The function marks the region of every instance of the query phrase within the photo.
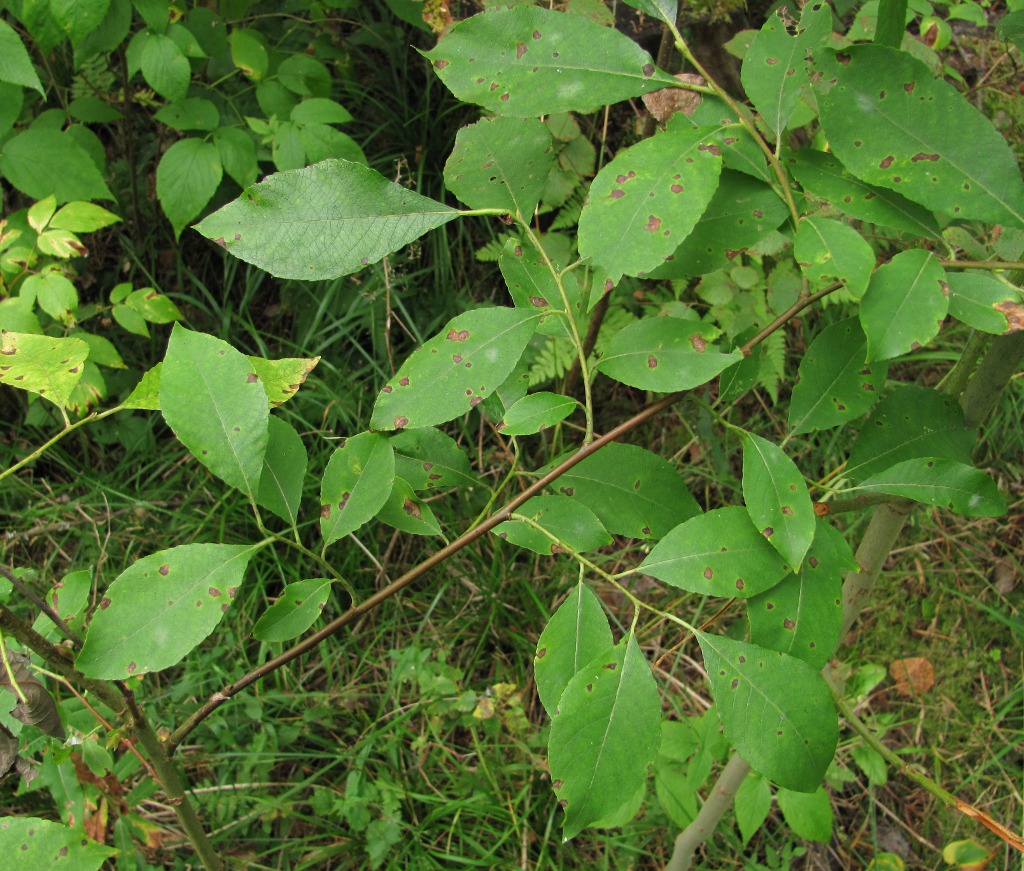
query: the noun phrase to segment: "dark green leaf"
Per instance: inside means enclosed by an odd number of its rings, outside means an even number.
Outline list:
[[[311,280],[332,278],[354,272],[413,241],[431,229],[442,225],[459,215],[456,210],[387,181],[382,175],[360,164],[343,160],[328,160],[314,166],[275,175],[247,189],[242,197],[206,218],[195,229],[224,246],[232,254],[279,277]]]
[[[999,335],[1024,328],[1024,299],[1017,289],[988,275],[967,272],[957,273],[947,273],[946,279],[950,293],[949,300],[949,313],[962,322],[980,331]]]
[[[451,487],[471,487],[479,485],[479,481],[473,474],[466,455],[451,437],[433,428],[402,430],[388,437],[396,453],[396,475],[406,481],[416,490],[430,490]]]
[[[746,93],[768,126],[778,137],[800,102],[801,95],[809,84],[804,59],[812,50],[825,43],[832,31],[832,11],[826,3],[814,2],[804,6],[795,34],[791,36],[787,27],[789,16],[788,10],[778,10],[772,14],[752,40],[742,64],[741,77]]]
[[[323,578],[313,578],[291,583],[285,586],[279,598],[259,618],[252,630],[253,637],[265,642],[280,642],[287,641],[300,635],[308,629],[319,619],[331,590],[331,580]]]
[[[942,457],[906,460],[874,475],[859,486],[857,490],[889,494],[940,507],[969,516],[994,517],[1006,514],[1006,501],[993,480],[985,473],[977,468]]]
[[[252,501],[256,502],[268,440],[268,406],[262,385],[250,362],[239,352],[224,341],[208,335],[190,331],[175,323],[160,374],[160,407],[166,421],[178,438],[200,462],[228,484],[239,489]]]
[[[321,530],[326,546],[354,531],[374,517],[387,501],[395,480],[394,451],[387,439],[378,433],[365,432],[346,440],[342,446],[334,451],[324,472],[321,489]]]
[[[815,531],[815,514],[803,476],[792,460],[776,445],[750,432],[743,434],[743,470],[742,485],[745,504],[754,524],[794,570],[798,570],[813,539]]]
[[[721,164],[720,147],[708,143],[701,130],[676,129],[664,132],[625,149],[600,171],[593,182],[579,221],[579,253],[617,278],[622,274],[639,275],[657,268],[682,244],[708,206],[717,187]]]
[[[568,111],[588,112],[606,104],[620,101],[666,86],[676,85],[674,78],[656,68],[649,54],[623,34],[582,17],[529,6],[495,8],[454,24],[432,52],[425,53],[440,78],[461,101],[480,104],[495,114],[529,117]]]
[[[0,21],[0,81],[34,89],[44,96],[41,83],[33,66],[29,55],[16,31],[4,21]]]
[[[280,518],[293,525],[297,524],[299,507],[308,460],[306,450],[300,437],[292,425],[277,417],[271,416],[268,421],[268,442],[259,485],[257,500],[259,504],[267,508]]]
[[[368,161],[362,149],[352,137],[327,125],[311,123],[298,127],[298,136],[305,153],[307,163],[317,163],[327,159],[339,158],[366,165]]]
[[[1019,226],[1024,225],[1024,183],[1010,147],[988,120],[948,83],[934,79],[926,65],[902,51],[876,45],[858,45],[837,52],[821,49],[813,56],[820,77],[817,84],[821,123],[833,151],[850,172],[869,183],[893,189],[912,200],[960,219],[977,219]]]
[[[675,27],[678,10],[678,0],[624,0],[627,4],[636,8],[646,15],[656,18]]]
[[[89,351],[88,345],[80,339],[55,337],[14,332],[3,330],[0,342],[0,383],[36,393],[62,407],[67,407],[72,393],[82,376],[85,361]]]
[[[714,327],[698,322],[669,317],[649,317],[629,325],[615,334],[607,344],[596,369],[614,379],[640,389],[669,392],[693,388],[706,383],[743,357],[740,350],[722,354],[709,344],[717,332]]]
[[[99,170],[87,151],[69,135],[56,130],[32,127],[5,141],[0,156],[0,171],[14,187],[33,199],[41,200],[53,194],[58,203],[80,200],[114,199]],[[54,171],[54,167],[61,167],[59,172]]]
[[[598,596],[581,581],[552,615],[538,641],[534,665],[538,694],[548,714],[553,717],[557,712],[559,700],[572,678],[605,650],[613,645],[612,634]]]
[[[239,186],[246,188],[256,181],[258,170],[255,146],[249,134],[239,128],[219,127],[214,131],[213,137],[223,169]]]
[[[111,0],[49,0],[50,13],[61,28],[68,35],[72,45],[77,47],[85,38],[103,22]]]
[[[539,201],[555,159],[551,136],[546,125],[539,120],[499,117],[482,119],[458,132],[454,149],[444,168],[445,186],[471,209],[501,208],[530,219]]]
[[[614,813],[642,787],[657,754],[660,736],[661,708],[658,690],[649,666],[631,633],[626,639],[596,658],[572,678],[558,702],[558,713],[553,717],[549,742],[549,764],[554,790],[565,813],[563,832],[565,838],[573,837],[586,827]]]
[[[376,516],[379,520],[401,531],[413,534],[443,536],[438,522],[429,505],[418,497],[409,483],[396,476],[388,499]]]
[[[737,823],[745,846],[764,823],[771,809],[772,799],[771,789],[767,780],[758,773],[751,771],[746,777],[736,792],[734,800],[734,809]]]
[[[682,521],[700,514],[700,509],[680,475],[665,459],[650,451],[637,446],[612,442],[577,464],[552,485],[562,494],[574,498],[594,512],[610,533],[638,538],[661,538]]]
[[[827,429],[844,424],[862,415],[877,402],[888,373],[888,366],[884,362],[866,363],[866,340],[857,318],[848,318],[826,327],[814,338],[800,362],[797,381],[793,389],[789,417],[790,426],[795,434]]]
[[[831,694],[820,672],[800,659],[743,642],[697,631],[696,636],[700,645],[722,726],[730,743],[751,767],[779,785],[793,790],[812,791],[819,786],[834,755],[838,739],[838,723]]]
[[[156,113],[154,117],[162,123],[179,131],[211,131],[217,129],[220,124],[220,114],[216,106],[208,100],[201,98],[185,98],[165,106]]]
[[[543,555],[552,555],[560,553],[592,551],[612,543],[612,539],[596,515],[586,507],[564,495],[547,495],[532,498],[516,512],[536,522],[554,537],[557,541],[521,521],[515,519],[499,524],[491,531],[500,538]]]
[[[872,277],[860,305],[860,320],[867,338],[868,360],[888,360],[924,345],[936,336],[948,311],[949,301],[945,272],[934,255],[928,251],[914,249],[900,252],[888,263],[879,268]]]
[[[426,427],[445,422],[466,413],[497,389],[514,369],[535,330],[537,317],[533,312],[509,308],[489,308],[466,312],[449,321],[442,330],[411,355],[377,397],[371,421],[373,428],[384,430]]]
[[[157,196],[164,212],[171,223],[177,238],[190,221],[199,215],[216,191],[222,177],[222,169],[217,148],[211,143],[196,139],[185,139],[175,142],[164,154],[157,168],[156,179]]]
[[[789,572],[790,568],[752,523],[746,510],[739,507],[725,507],[696,516],[677,526],[661,540],[639,566],[638,570],[674,586],[693,592],[713,596],[746,598],[770,589]]]
[[[550,392],[538,392],[522,398],[509,407],[496,429],[506,435],[528,435],[537,433],[544,429],[555,425],[570,415],[580,405],[575,399]]]
[[[946,457],[968,465],[977,439],[977,432],[966,428],[961,407],[950,397],[933,389],[905,384],[881,401],[863,428],[853,447],[845,472],[853,480],[862,480],[907,459],[936,456]]]
[[[181,101],[185,99],[191,79],[191,70],[190,63],[173,39],[165,35],[149,32],[142,43],[141,70],[146,82],[159,94],[171,102]]]

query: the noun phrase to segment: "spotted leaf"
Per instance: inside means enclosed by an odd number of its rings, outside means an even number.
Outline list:
[[[325,544],[329,545],[357,529],[374,517],[386,503],[394,484],[395,476],[395,451],[385,436],[377,433],[365,432],[350,438],[332,454],[324,473],[321,488],[321,514],[320,525]]]
[[[26,390],[40,395],[61,407],[66,407],[84,371],[84,363],[89,353],[89,346],[81,339],[70,337],[54,337],[14,332],[3,330],[0,339],[0,383]]]

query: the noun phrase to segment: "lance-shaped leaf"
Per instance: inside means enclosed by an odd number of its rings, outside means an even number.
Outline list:
[[[836,427],[861,416],[877,402],[888,372],[887,364],[880,362],[866,364],[866,340],[857,318],[848,318],[826,327],[814,338],[800,362],[797,381],[793,389],[789,415],[790,428],[797,434]]]
[[[771,809],[772,797],[770,783],[756,771],[750,771],[735,793],[734,810],[744,847],[763,825]]]
[[[256,501],[267,447],[269,411],[266,394],[253,367],[246,357],[224,341],[208,335],[188,330],[177,324],[173,328],[160,375],[159,400],[163,416],[174,433],[197,459],[218,477]]]
[[[1012,151],[995,127],[947,82],[935,79],[926,65],[905,52],[878,45],[858,45],[838,52],[822,49],[814,53],[820,119],[831,148],[849,171],[866,182],[895,190],[911,200],[959,219],[977,219],[1019,226],[1024,225],[1024,183]]]
[[[618,278],[622,274],[639,275],[657,268],[682,244],[708,206],[717,187],[721,164],[720,147],[708,143],[701,130],[675,129],[654,136],[620,152],[594,179],[579,221],[579,253]]]
[[[167,668],[177,663],[209,635],[221,620],[240,587],[247,564],[260,545],[191,544],[164,550],[138,560],[111,583],[92,618],[84,645],[76,661],[77,668],[88,676],[101,679],[121,679]]]
[[[549,716],[557,714],[559,700],[572,678],[605,650],[613,646],[613,639],[609,624],[597,595],[581,581],[552,615],[538,641],[534,664],[538,694]]]
[[[969,516],[994,517],[1006,514],[1006,502],[992,478],[977,468],[943,457],[908,459],[878,473],[862,483],[856,490],[894,495],[943,508]]]
[[[705,384],[733,364],[742,359],[742,352],[737,350],[727,353],[718,352],[710,342],[718,333],[714,327],[702,323],[670,317],[649,317],[631,324],[616,333],[608,343],[596,369],[614,379],[640,389],[669,392],[693,388]]]
[[[378,519],[396,529],[413,534],[443,536],[438,522],[429,505],[417,496],[410,484],[397,476],[387,500],[377,515]]]
[[[522,398],[513,404],[507,411],[496,429],[506,435],[529,435],[539,432],[545,428],[555,425],[570,415],[580,404],[575,400],[563,395],[542,391]]]
[[[572,678],[558,702],[558,713],[553,717],[549,742],[549,763],[554,791],[565,812],[563,836],[570,839],[584,828],[613,814],[641,788],[657,755],[660,738],[661,707],[658,690],[649,666],[631,633],[626,639],[597,657]]]
[[[841,282],[854,299],[860,299],[868,285],[875,265],[875,255],[866,240],[849,225],[832,219],[812,217],[801,220],[794,242],[794,251],[798,264],[814,289],[820,289],[836,281]]]
[[[860,321],[867,337],[868,360],[884,360],[893,358],[924,345],[936,336],[948,311],[949,301],[944,270],[931,252],[917,249],[900,252],[873,275],[860,305]]]
[[[271,407],[278,407],[291,398],[301,386],[320,360],[319,356],[312,358],[285,358],[273,360],[250,355],[249,359],[262,383]]]
[[[583,505],[575,502],[563,494],[533,497],[516,512],[531,519],[545,529],[551,536],[543,533],[520,520],[515,519],[498,524],[492,531],[498,537],[540,554],[549,555],[560,553],[591,551],[612,543],[612,539],[596,515]]]
[[[795,34],[791,36],[787,27],[788,11],[778,10],[770,17],[754,37],[746,53],[741,70],[741,78],[746,93],[771,130],[778,136],[785,127],[797,106],[803,91],[808,85],[805,58],[812,50],[825,43],[832,30],[832,11],[826,3],[808,3],[803,9]]]
[[[71,396],[83,373],[85,360],[89,353],[89,346],[81,339],[70,337],[54,337],[14,332],[3,330],[0,336],[0,383],[37,393],[61,407],[67,407]]]
[[[470,487],[479,485],[479,480],[472,472],[468,458],[451,437],[433,428],[403,430],[389,437],[395,452],[395,474],[410,484],[414,490],[428,490],[452,487]]]
[[[795,570],[799,568],[815,534],[815,513],[803,476],[792,460],[776,445],[748,431],[743,436],[743,470],[742,487],[745,504],[754,524]]]
[[[866,183],[852,175],[834,155],[810,149],[804,149],[789,156],[785,161],[790,171],[806,190],[856,219],[897,229],[918,236],[938,241],[942,238],[937,223],[931,212],[914,202],[891,190]]]
[[[258,620],[252,630],[253,637],[265,642],[283,642],[296,637],[306,631],[320,617],[330,592],[332,580],[323,578],[313,578],[287,584],[276,602],[269,607]]]
[[[546,125],[539,120],[499,117],[482,119],[458,132],[454,149],[444,167],[445,186],[471,209],[501,208],[530,219],[542,195],[555,158],[551,135]]]
[[[0,821],[0,852],[10,857],[16,857],[19,867],[35,869],[66,866],[77,871],[98,871],[107,859],[116,854],[117,850],[92,841],[82,826],[70,827],[48,820],[30,817],[8,816]]]
[[[746,598],[773,588],[791,569],[752,523],[746,509],[734,506],[714,510],[690,519],[676,527],[656,545],[638,568],[645,573],[674,586],[693,592],[713,596]]]
[[[294,525],[297,521],[303,486],[308,460],[306,449],[299,435],[290,423],[273,416],[268,420],[268,441],[259,486],[257,502],[282,519]]]
[[[947,273],[949,293],[949,313],[962,322],[980,331],[999,335],[1024,329],[1024,298],[1018,290],[991,276],[966,273]]]
[[[513,371],[534,332],[538,316],[531,311],[508,308],[489,308],[467,312],[452,319],[444,328],[410,356],[377,397],[370,425],[379,430],[427,427],[451,420],[467,412],[496,390]]]
[[[954,399],[931,388],[906,385],[894,391],[880,402],[863,428],[853,447],[845,472],[854,480],[862,480],[905,460],[920,457],[945,457],[968,465],[977,440],[977,431],[965,426],[962,408]]]
[[[784,652],[801,659],[820,669],[826,665],[840,642],[842,619],[842,578],[846,572],[858,570],[858,565],[847,542],[840,533],[824,521],[819,519],[814,541],[799,573],[789,575],[770,590],[750,599],[747,606],[752,642],[760,646]]]
[[[377,433],[366,432],[347,439],[343,445],[334,451],[324,472],[321,489],[321,530],[326,546],[354,531],[374,517],[387,501],[395,481],[395,465],[394,450],[386,437]]]
[[[610,533],[638,538],[661,538],[681,522],[700,513],[700,508],[677,471],[661,456],[638,446],[613,442],[577,464],[552,485],[560,493],[576,500],[593,511]]]
[[[743,642],[697,631],[696,636],[701,648],[720,719],[728,741],[752,767],[779,785],[798,791],[812,791],[818,788],[834,755],[838,739],[838,723],[831,694],[819,671],[800,659]]]
[[[531,6],[520,5],[492,9],[455,24],[433,50],[425,54],[439,77],[460,101],[479,104],[495,114],[530,117],[569,111],[585,112],[676,83],[673,77],[656,68],[650,55],[622,33],[602,26],[582,16],[565,14]]]
[[[525,247],[516,239],[510,239],[504,247],[499,259],[499,266],[515,305],[519,308],[540,314],[537,330],[540,334],[571,338],[572,334],[565,314],[554,314],[565,311],[557,280],[542,254],[530,245]],[[573,317],[580,318],[584,302],[579,284],[570,278],[563,281],[562,287],[568,299]]]
[[[232,254],[279,277],[311,280],[332,278],[352,273],[413,241],[431,229],[442,225],[459,215],[455,209],[401,187],[359,163],[334,158],[306,168],[277,173],[246,190],[241,197],[203,220],[195,229],[227,249]]]

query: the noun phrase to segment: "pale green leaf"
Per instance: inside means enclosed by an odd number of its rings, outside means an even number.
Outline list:
[[[69,202],[58,210],[50,222],[50,227],[54,229],[61,229],[77,233],[88,232],[93,232],[121,221],[118,216],[101,207],[89,202]]]
[[[107,859],[115,855],[117,850],[92,841],[81,826],[70,827],[45,819],[9,815],[0,820],[0,853],[12,857],[17,857],[17,864],[24,869],[37,869],[66,866],[75,871],[98,871]],[[62,861],[56,862],[58,856]]]
[[[264,386],[271,407],[275,408],[292,398],[319,362],[320,357],[308,358],[284,358],[273,360],[249,355],[249,360]]]
[[[499,258],[499,267],[516,307],[540,314],[537,331],[544,335],[571,338],[571,332],[566,315],[558,283],[547,256],[530,245],[525,246],[517,239],[509,239],[504,245]],[[566,277],[561,284],[568,299],[573,317],[580,319],[583,312],[584,299],[579,285],[570,277]]]
[[[444,537],[437,519],[429,505],[417,496],[410,484],[401,478],[396,476],[390,493],[387,500],[375,517],[381,521],[394,528],[407,533],[419,535],[434,535]]]
[[[247,189],[242,197],[207,217],[196,228],[200,233],[224,246],[230,253],[279,277],[311,280],[332,278],[354,272],[413,241],[431,229],[442,225],[459,215],[456,210],[388,181],[380,174],[360,164],[343,160],[328,160],[314,166],[275,175]]]
[[[776,798],[787,825],[800,838],[826,844],[832,839],[833,815],[829,794],[822,786],[816,790],[797,792],[785,789],[779,789]]]
[[[260,616],[252,630],[253,637],[265,642],[283,642],[299,636],[313,625],[320,616],[324,608],[331,589],[332,581],[324,578],[313,578],[287,584],[283,589],[279,598]]]
[[[259,173],[255,145],[250,135],[240,128],[218,127],[213,134],[213,141],[216,146],[223,170],[241,187],[246,188],[255,182]]]
[[[1006,502],[992,478],[979,469],[943,457],[908,459],[867,479],[857,489],[863,491],[889,494],[940,507],[969,516],[989,517],[1002,516],[1007,510]]]
[[[72,393],[83,374],[84,364],[89,351],[88,345],[79,338],[65,338],[4,331],[0,340],[0,383],[26,390],[38,394],[62,407],[67,407]]]
[[[767,780],[757,772],[751,771],[746,777],[736,792],[734,800],[734,810],[737,823],[741,833],[743,843],[745,846],[764,823],[771,809],[772,799],[771,789]]]
[[[980,331],[999,335],[1018,330],[1024,329],[1024,298],[1017,289],[991,276],[968,272],[946,274],[949,291],[949,313],[962,322]]]
[[[54,20],[67,35],[74,47],[80,45],[90,33],[97,29],[104,22],[111,0],[49,0],[50,12]]]
[[[346,440],[344,444],[333,452],[324,473],[321,488],[321,514],[320,525],[325,545],[329,545],[357,529],[374,517],[387,501],[395,481],[395,467],[394,450],[386,438],[379,433],[365,432]]]
[[[515,512],[529,518],[545,529],[551,536],[545,534],[523,522],[515,519],[498,524],[492,531],[497,536],[514,544],[544,555],[563,553],[592,551],[612,543],[612,539],[595,514],[583,505],[575,502],[565,495],[535,496]]]
[[[237,27],[232,29],[229,37],[232,62],[248,77],[259,82],[267,73],[269,66],[269,55],[263,39],[253,30]]]
[[[176,664],[209,635],[222,619],[241,584],[247,565],[259,545],[193,544],[167,549],[139,559],[111,583],[92,618],[84,645],[76,660],[77,669],[89,677],[114,680],[161,670]]]
[[[579,403],[574,399],[558,394],[542,391],[522,398],[509,407],[496,429],[506,435],[514,435],[518,436],[535,434],[548,427],[554,426],[567,417],[578,407]]]
[[[479,480],[473,473],[467,456],[451,437],[433,428],[404,430],[391,435],[389,439],[395,451],[396,475],[406,481],[416,490],[429,490],[451,487],[471,487],[479,485]]]
[[[305,100],[295,106],[290,112],[290,120],[299,124],[342,124],[351,121],[354,117],[342,105],[331,99],[314,97]]]
[[[173,39],[165,35],[149,32],[141,47],[141,71],[147,83],[160,95],[171,102],[181,101],[185,99],[191,79],[191,67],[189,62]]]

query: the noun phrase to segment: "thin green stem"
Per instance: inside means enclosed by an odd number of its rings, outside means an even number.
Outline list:
[[[487,517],[501,493],[505,490],[511,481],[515,478],[518,471],[519,457],[519,451],[518,444],[514,438],[512,442],[513,448],[513,459],[509,469],[505,476],[499,484],[491,493],[486,504],[483,509],[470,525],[467,531],[474,529]]]
[[[1024,269],[1024,261],[963,261],[954,259],[948,260],[939,259],[939,264],[945,268],[970,270],[973,269],[994,271],[1013,270],[1019,270]]]
[[[347,580],[321,555],[306,547],[300,542],[269,529],[264,526],[261,520],[257,517],[259,528],[262,534],[269,536],[267,542],[271,541],[278,542],[301,553],[313,561],[344,588],[353,603],[357,601],[356,593]]]
[[[13,669],[8,658],[8,654],[2,630],[0,630],[0,654],[9,685],[12,687],[19,700],[23,704],[27,704],[28,700],[16,679]]]

